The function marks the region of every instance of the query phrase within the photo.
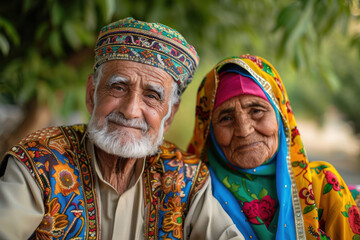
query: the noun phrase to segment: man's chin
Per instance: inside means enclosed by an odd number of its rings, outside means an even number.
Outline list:
[[[150,139],[144,138],[138,140],[134,138],[123,137],[119,139],[120,138],[105,136],[103,135],[102,137],[98,137],[94,136],[93,140],[96,145],[104,151],[109,154],[118,156],[124,158],[142,158],[156,153],[158,149],[158,144],[154,143],[154,141],[150,141]]]
[[[161,143],[163,138],[161,133],[159,136],[149,136],[149,133],[145,133],[145,134],[138,130],[133,130],[136,132],[134,135],[132,131],[109,129],[108,123],[103,127],[93,126],[93,124],[89,124],[89,136],[98,147],[104,151],[109,154],[114,155],[125,158],[143,158],[147,156],[156,154],[158,152],[158,148]]]

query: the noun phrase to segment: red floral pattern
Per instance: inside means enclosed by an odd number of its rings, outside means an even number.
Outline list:
[[[254,224],[262,224],[260,221],[259,223],[258,216],[266,226],[268,228],[270,224],[276,211],[276,206],[275,208],[276,201],[273,199],[268,195],[265,195],[261,200],[255,199],[250,202],[244,202],[243,209],[244,213],[250,222]]]
[[[329,171],[325,171],[324,169],[325,176],[328,183],[332,185],[334,190],[336,191],[340,191],[341,188],[338,180],[335,174]]]
[[[350,207],[348,212],[349,216],[349,221],[352,231],[357,234],[360,234],[360,218],[359,211],[357,207],[358,206],[354,206]]]
[[[299,193],[300,198],[305,199],[305,203],[308,205],[313,205],[315,202],[314,194],[313,193],[312,184],[310,184],[308,188],[302,188]]]

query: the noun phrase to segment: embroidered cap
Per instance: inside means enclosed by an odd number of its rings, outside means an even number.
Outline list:
[[[185,90],[186,86],[190,83],[198,65],[199,57],[194,47],[189,44],[181,34],[174,29],[159,23],[150,23],[137,20],[133,18],[129,17],[110,24],[101,29],[95,48],[95,62],[94,67],[95,71],[101,64],[111,60],[128,60],[142,63],[158,67],[164,70],[172,76],[178,85],[181,93]]]

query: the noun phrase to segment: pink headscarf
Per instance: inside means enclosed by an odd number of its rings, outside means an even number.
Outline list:
[[[220,80],[215,99],[214,109],[216,108],[224,102],[233,97],[241,95],[252,95],[257,96],[269,101],[266,95],[260,86],[252,79],[248,77],[242,75],[238,73],[230,72],[224,72],[219,74]]]

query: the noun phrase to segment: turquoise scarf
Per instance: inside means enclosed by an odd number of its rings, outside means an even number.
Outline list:
[[[291,198],[291,182],[286,163],[287,147],[283,124],[278,112],[271,100],[269,100],[276,112],[279,126],[279,145],[276,154],[269,160],[260,166],[254,169],[242,169],[231,164],[226,158],[223,152],[216,142],[213,132],[212,127],[210,127],[211,139],[211,147],[207,150],[214,197],[218,199],[223,208],[227,212],[246,239],[295,239],[295,226],[294,221],[293,206]],[[243,72],[235,71],[241,74],[251,78],[256,82],[252,76]]]

